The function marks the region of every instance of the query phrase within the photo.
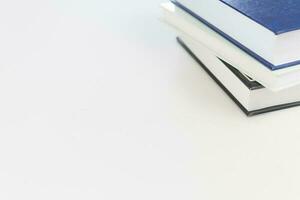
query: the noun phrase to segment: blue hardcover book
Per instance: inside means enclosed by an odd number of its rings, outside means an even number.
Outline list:
[[[279,70],[284,68],[300,66],[300,0],[208,0],[174,0],[173,3],[187,12],[211,28],[243,50],[248,54],[263,64],[271,70]]]

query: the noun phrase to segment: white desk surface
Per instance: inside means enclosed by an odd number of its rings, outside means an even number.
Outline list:
[[[13,0],[0,3],[0,155],[0,200],[34,200],[59,199],[86,200],[201,200],[300,200],[300,107],[251,118],[247,118],[239,109],[194,61],[176,44],[174,32],[159,21],[159,0],[129,0],[125,1],[81,0],[31,0],[27,1]]]

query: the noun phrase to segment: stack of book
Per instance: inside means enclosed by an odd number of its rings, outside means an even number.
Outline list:
[[[192,56],[216,82],[234,101],[245,113],[249,116],[292,107],[300,105],[300,0],[248,0],[173,0],[162,4],[164,20],[175,28],[179,36],[177,40],[182,47]]]

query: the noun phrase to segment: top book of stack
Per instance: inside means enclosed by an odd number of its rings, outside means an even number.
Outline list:
[[[174,0],[173,3],[180,7],[233,43],[252,57],[269,69],[273,71],[285,68],[300,66],[300,0]]]

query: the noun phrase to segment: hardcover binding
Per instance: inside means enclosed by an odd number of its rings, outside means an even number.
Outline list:
[[[238,0],[219,0],[231,8],[235,10],[241,14],[249,18],[272,32],[276,35],[278,35],[293,31],[300,30],[300,24],[299,20],[300,16],[300,1],[298,0]]]
[[[263,109],[255,110],[250,111],[245,108],[233,95],[222,83],[222,82],[218,80],[210,70],[203,64],[182,40],[178,37],[177,36],[177,41],[180,45],[205,71],[219,86],[235,103],[245,114],[249,117],[257,115],[275,111],[286,109],[298,106],[300,106],[300,101],[295,102],[291,103],[278,105],[264,108]]]
[[[291,67],[300,64],[300,60],[284,64],[280,65],[274,65],[265,59],[248,48],[239,42],[210,23],[186,7],[176,0],[171,0],[171,2],[201,22],[216,32],[239,48],[265,66],[269,69],[273,71],[278,70],[285,68]]]

